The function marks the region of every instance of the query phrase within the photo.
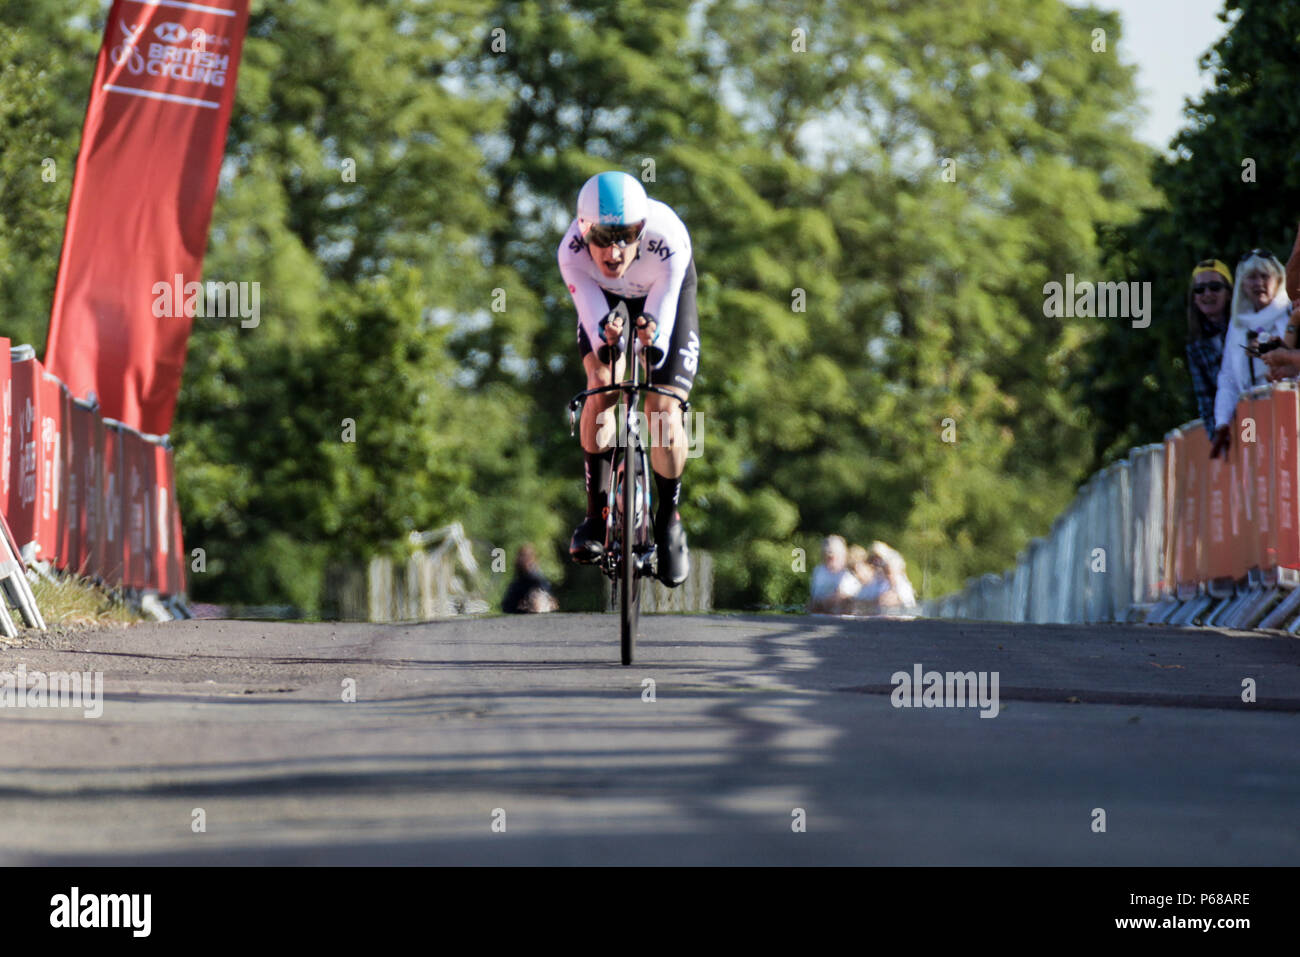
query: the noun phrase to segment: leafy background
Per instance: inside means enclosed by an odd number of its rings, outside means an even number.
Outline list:
[[[692,404],[702,413],[702,455],[687,465],[682,512],[693,544],[715,553],[719,607],[782,606],[806,601],[808,576],[792,560],[801,547],[811,570],[822,534],[889,541],[902,551],[923,597],[946,593],[974,574],[1006,568],[1030,538],[1044,533],[1090,471],[1195,414],[1183,358],[1183,284],[1192,261],[1267,244],[1285,258],[1300,194],[1296,120],[1287,115],[1300,5],[1228,0],[1236,23],[1204,62],[1216,77],[1166,158],[1136,141],[1137,97],[1116,14],[1054,0],[602,2],[254,0],[205,266],[205,277],[261,283],[262,321],[254,330],[223,319],[196,319],[173,437],[187,546],[205,548],[208,572],[191,576],[197,600],[294,604],[307,616],[330,612],[324,574],[331,563],[402,551],[407,533],[460,520],[487,561],[491,550],[535,541],[567,607],[596,607],[597,573],[564,564],[567,534],[582,513],[581,456],[562,409],[582,383],[572,308],[554,262],[580,183],[602,168],[626,169],[679,212],[691,231],[700,279],[702,361]],[[43,347],[76,148],[107,5],[93,0],[0,1],[0,309],[5,335]],[[1154,282],[1156,311],[1148,330],[1120,321],[1044,318],[1042,285],[1065,277]],[[1241,181],[1244,158],[1255,160],[1257,182]],[[340,441],[346,418],[356,421],[356,443]],[[40,177],[47,156],[59,171],[54,183]]]

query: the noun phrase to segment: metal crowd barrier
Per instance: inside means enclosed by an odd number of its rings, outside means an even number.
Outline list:
[[[1300,426],[1300,394],[1294,381],[1254,388],[1239,400],[1229,455],[1211,461],[1208,435],[1200,419],[1169,432],[1164,442],[1131,449],[1127,457],[1093,475],[1044,537],[1030,541],[1007,573],[970,579],[962,591],[921,603],[923,616],[1033,622],[1090,623],[1124,621],[1300,631]]]

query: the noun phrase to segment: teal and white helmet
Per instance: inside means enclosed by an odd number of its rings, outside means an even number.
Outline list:
[[[579,229],[584,241],[603,247],[614,245],[626,246],[638,239],[648,217],[648,199],[640,181],[628,174],[617,171],[607,171],[591,177],[583,186],[579,194],[577,206],[577,217]]]

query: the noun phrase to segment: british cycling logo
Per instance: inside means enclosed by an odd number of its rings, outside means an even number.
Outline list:
[[[116,66],[125,65],[131,75],[146,74],[191,83],[220,87],[224,85],[229,64],[229,55],[210,52],[200,47],[209,42],[218,42],[222,39],[213,34],[202,34],[203,44],[198,43],[199,31],[195,31],[196,42],[193,48],[178,46],[191,34],[180,23],[168,22],[158,25],[153,32],[161,42],[148,43],[147,60],[138,50],[144,25],[129,25],[119,20],[119,27],[123,35],[122,42],[110,50],[109,59]]]
[[[173,22],[165,22],[156,27],[154,31],[155,36],[160,40],[166,43],[178,44],[184,41],[188,37],[188,32],[181,24]]]
[[[119,27],[124,36],[122,43],[112,49],[109,54],[110,61],[116,66],[121,66],[125,61],[128,71],[134,75],[142,73],[145,66],[144,61],[136,49],[136,44],[143,29],[143,25],[129,27],[125,22],[119,21]]]

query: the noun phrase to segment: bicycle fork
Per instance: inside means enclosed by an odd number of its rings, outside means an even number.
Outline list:
[[[635,427],[629,420],[624,436],[626,452],[620,459],[616,473],[612,478],[609,507],[613,518],[613,542],[621,541],[623,535],[630,533],[622,528],[623,500],[626,486],[625,477],[625,465],[629,456],[636,456],[638,467],[637,471],[641,479],[633,491],[634,527],[630,532],[634,537],[633,548],[638,557],[638,573],[650,575],[656,548],[653,536],[648,532],[652,514],[652,498],[648,458],[639,441],[633,438],[629,431]]]

